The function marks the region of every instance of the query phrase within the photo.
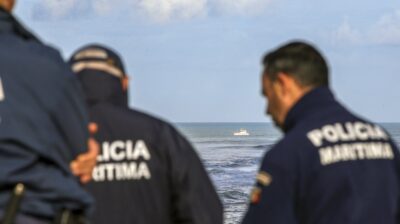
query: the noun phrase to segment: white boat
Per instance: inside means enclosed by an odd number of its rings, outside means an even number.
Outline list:
[[[233,133],[234,136],[249,136],[250,135],[248,131],[244,129],[240,129],[239,131]]]

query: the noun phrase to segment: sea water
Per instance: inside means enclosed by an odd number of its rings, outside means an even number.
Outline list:
[[[268,123],[179,123],[175,125],[192,143],[202,160],[213,182],[224,205],[225,215],[225,224],[236,224],[240,222],[247,208],[250,191],[254,183],[255,177],[263,155],[282,137],[282,133],[272,124]],[[381,124],[392,136],[396,142],[400,143],[400,124],[392,123]],[[243,128],[249,132],[250,136],[234,136],[233,133]]]

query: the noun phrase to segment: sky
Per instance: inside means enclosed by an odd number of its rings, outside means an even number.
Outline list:
[[[361,116],[377,122],[400,122],[400,0],[376,1],[372,0],[170,0],[18,0],[15,12],[16,16],[45,42],[59,49],[66,60],[76,48],[89,43],[100,43],[112,47],[122,55],[130,80],[130,106],[173,122],[271,122],[265,114],[266,101],[261,96],[260,84],[261,58],[265,53],[289,41],[302,40],[312,43],[320,49],[327,59],[330,67],[332,88],[338,99],[349,108]]]

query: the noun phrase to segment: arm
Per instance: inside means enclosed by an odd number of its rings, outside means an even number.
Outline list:
[[[92,178],[92,173],[94,168],[95,168],[97,161],[97,157],[99,153],[100,149],[100,147],[98,143],[95,139],[91,137],[88,141],[88,151],[80,154],[77,158],[70,163],[70,168],[72,172],[75,176],[79,177],[81,182],[85,184],[89,182]],[[91,129],[89,124],[89,131],[92,133]]]
[[[392,140],[390,141],[391,143],[394,155],[394,162],[397,169],[398,180],[400,183],[400,152],[398,148],[396,143]],[[400,196],[398,195],[397,211],[396,218],[396,223],[399,224],[400,224]]]
[[[69,159],[73,159],[78,155],[87,151],[87,141],[89,137],[88,127],[89,121],[88,114],[86,109],[86,105],[84,99],[83,93],[78,82],[72,73],[69,73],[70,70],[66,67],[64,71],[65,72],[64,77],[60,77],[64,80],[63,91],[63,96],[56,105],[56,110],[54,113],[54,120],[57,125],[65,143],[70,151],[71,158]]]
[[[87,137],[87,151],[79,152],[78,156],[70,163],[70,168],[72,172],[75,176],[79,177],[81,183],[85,184],[89,182],[92,178],[92,172],[96,165],[97,161],[97,157],[100,151],[100,147],[97,141],[92,137],[98,130],[96,123],[88,123],[87,130],[89,131],[90,137]],[[86,113],[85,109],[79,105],[81,100],[83,102],[84,98],[79,87],[75,88],[76,96],[74,101],[77,102],[77,109],[82,108],[80,113]],[[84,128],[80,130],[86,130]]]
[[[295,212],[295,184],[293,178],[294,171],[285,166],[294,164],[287,164],[287,161],[278,161],[283,157],[275,159],[275,152],[279,154],[279,149],[272,149],[269,153],[267,153],[264,159],[260,170],[256,178],[256,183],[250,195],[250,205],[242,223],[245,224],[271,223],[278,224],[292,224],[297,223]]]
[[[93,127],[93,124],[88,126],[88,118],[83,93],[79,84],[72,73],[66,65],[65,67],[67,80],[65,84],[63,101],[57,105],[56,121],[71,154],[73,160],[70,164],[70,168],[73,174],[78,177],[82,183],[86,183],[90,181],[92,172],[96,164],[96,159],[99,152],[99,145],[93,138],[89,138],[89,131],[91,135],[97,131],[97,127]]]
[[[199,158],[188,141],[172,128],[168,128],[164,134],[164,140],[168,149],[169,155],[170,174],[172,194],[173,214],[174,223],[197,224],[222,224],[223,220],[223,209],[221,203],[215,190]]]

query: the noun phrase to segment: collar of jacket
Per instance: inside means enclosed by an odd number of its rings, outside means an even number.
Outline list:
[[[123,91],[120,79],[105,72],[91,69],[87,69],[78,73],[77,76],[81,84],[85,94],[87,102],[89,106],[93,106],[100,103],[109,103],[121,107],[128,107],[128,96],[127,91]]]
[[[315,113],[319,111],[328,105],[332,104],[336,101],[332,92],[328,87],[317,87],[304,95],[289,111],[284,122],[283,131],[286,133],[292,129],[298,122]]]
[[[3,33],[12,33],[12,32],[20,36],[26,40],[31,40],[35,41],[40,42],[38,38],[29,31],[11,14],[7,12],[7,11],[0,7],[0,34]]]

